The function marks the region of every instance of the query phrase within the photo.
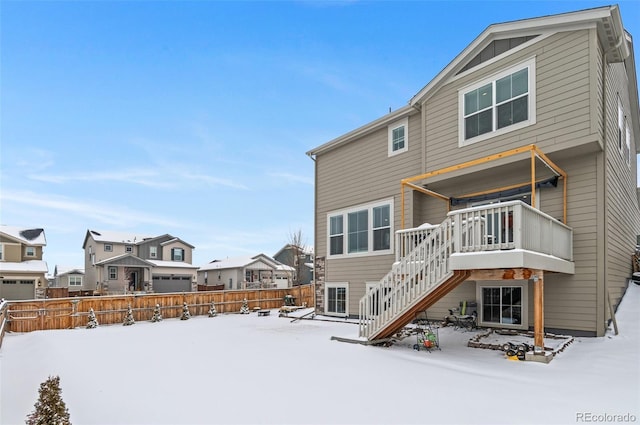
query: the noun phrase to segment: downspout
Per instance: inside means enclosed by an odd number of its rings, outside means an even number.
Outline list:
[[[314,311],[318,312],[318,308],[316,295],[317,275],[316,260],[318,255],[317,244],[317,189],[317,162],[315,156],[310,152],[305,153],[314,163],[314,226],[313,225],[314,233],[314,258],[313,281],[313,303]]]
[[[602,264],[602,291],[597,292],[597,296],[600,300],[596,315],[597,321],[596,336],[603,336],[606,325],[606,315],[607,307],[606,302],[608,289],[607,286],[607,256],[608,248],[607,244],[608,236],[608,226],[607,213],[609,204],[607,195],[608,175],[607,169],[608,159],[608,149],[607,100],[607,54],[611,51],[620,47],[624,41],[621,35],[619,36],[616,45],[608,49],[604,49],[602,55],[602,74],[603,78],[602,87],[603,143],[603,152],[602,169],[603,173],[602,208],[602,238],[603,244],[602,253],[603,257]],[[599,311],[602,312],[600,317]],[[602,331],[599,327],[602,326]]]

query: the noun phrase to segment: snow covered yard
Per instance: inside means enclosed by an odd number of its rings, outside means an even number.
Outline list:
[[[598,338],[579,338],[549,364],[506,360],[502,352],[465,347],[467,340],[475,334],[446,328],[440,330],[441,351],[413,351],[414,335],[386,349],[332,341],[331,336],[357,338],[357,326],[351,323],[283,318],[274,313],[268,316],[230,314],[209,318],[201,315],[186,321],[167,319],[158,323],[138,322],[133,326],[110,326],[6,335],[0,354],[1,366],[1,424],[21,424],[33,409],[40,383],[52,375],[59,375],[62,395],[74,424],[405,424],[415,423],[496,424],[570,424],[593,421],[594,417],[612,421],[620,414],[639,422],[640,378],[640,286],[631,284],[617,314],[621,335]]]

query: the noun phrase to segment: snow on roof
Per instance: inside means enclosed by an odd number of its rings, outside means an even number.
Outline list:
[[[48,273],[48,267],[46,261],[40,260],[28,260],[30,261],[16,262],[0,262],[0,271],[9,272],[29,272]]]
[[[185,262],[170,261],[158,260],[146,260],[149,262],[153,264],[158,267],[177,268],[187,268],[196,269],[199,267]]]
[[[280,264],[276,266],[276,270],[281,271],[291,271],[291,272],[295,271],[295,268],[284,264]]]
[[[56,264],[55,269],[56,276],[63,275],[63,274],[76,273],[84,274],[84,269],[83,267],[61,266],[57,265]]]
[[[46,246],[46,241],[44,229],[40,228],[27,228],[12,226],[0,225],[0,233],[3,233],[12,238],[18,240],[23,243],[32,246]]]
[[[200,267],[200,270],[204,271],[211,270],[241,268],[246,267],[249,265],[260,261],[276,269],[281,263],[264,254],[253,255],[230,257],[220,260],[214,260],[211,262]]]
[[[133,244],[143,241],[144,239],[148,239],[153,238],[153,236],[136,233],[113,231],[104,231],[88,230],[94,240],[98,242],[130,243]]]

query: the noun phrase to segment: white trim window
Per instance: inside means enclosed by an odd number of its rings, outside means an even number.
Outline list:
[[[630,165],[631,159],[630,141],[631,137],[629,128],[623,105],[619,96],[618,99],[618,148],[622,157],[628,165]]]
[[[405,118],[397,122],[388,126],[388,156],[390,157],[408,150],[408,118]]]
[[[126,245],[125,248],[125,252],[128,253],[133,253],[133,246],[131,245]]]
[[[344,317],[349,315],[348,306],[349,294],[348,290],[349,286],[347,282],[342,282],[338,283],[325,283],[325,314]]]
[[[157,246],[150,246],[149,249],[150,254],[150,258],[157,258],[157,250],[158,252]]]
[[[107,252],[112,252],[113,250],[113,245],[111,244],[104,244],[104,251]]]
[[[343,256],[376,255],[391,254],[393,250],[393,225],[394,221],[393,214],[394,208],[393,199],[389,199],[330,213],[327,216],[327,255],[333,258]]]
[[[478,321],[480,326],[496,326],[508,328],[528,329],[528,314],[527,310],[528,300],[528,287],[526,282],[518,283],[514,282],[507,285],[502,285],[498,282],[488,283],[484,284],[477,284],[477,297],[480,301],[480,306],[478,312]]]
[[[69,286],[82,286],[82,276],[70,275],[69,278]]]
[[[109,266],[111,267],[108,267],[108,275],[110,280],[117,280],[117,267],[113,266]]]
[[[25,256],[28,257],[34,257],[36,256],[36,252],[35,247],[30,246],[26,246],[25,249]]]
[[[535,107],[535,57],[526,62],[508,69],[489,78],[462,89],[458,91],[459,105],[459,145],[463,146],[477,142],[534,124],[536,120]]]

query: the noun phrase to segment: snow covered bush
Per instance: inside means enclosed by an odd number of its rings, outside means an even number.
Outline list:
[[[98,326],[98,322],[94,311],[91,307],[89,311],[88,322],[86,328],[88,329],[92,329],[97,327]]]
[[[62,399],[60,385],[59,387],[60,380],[59,376],[52,377],[50,376],[46,381],[40,384],[39,393],[39,397],[35,405],[35,410],[27,416],[26,424],[31,425],[71,425],[70,416],[67,407]]]
[[[135,322],[134,318],[133,317],[131,305],[129,303],[128,307],[127,312],[124,319],[123,324],[125,326],[133,325]]]
[[[248,302],[246,298],[244,298],[243,301],[240,311],[241,314],[249,314],[250,312],[248,305]]]
[[[157,322],[162,321],[163,318],[162,317],[159,304],[156,304],[154,309],[152,318],[151,319],[152,322]]]
[[[179,320],[187,320],[191,318],[187,303],[185,302],[183,303],[182,314]]]
[[[211,305],[210,310],[209,308],[208,315],[209,317],[213,317],[217,316],[217,312],[215,306],[215,305],[212,301]]]

